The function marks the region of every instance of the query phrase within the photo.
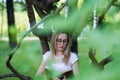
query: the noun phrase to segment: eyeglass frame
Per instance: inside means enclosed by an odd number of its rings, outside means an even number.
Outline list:
[[[66,44],[68,43],[68,40],[67,39],[61,40],[63,39],[56,39],[56,43],[61,44],[61,43]]]

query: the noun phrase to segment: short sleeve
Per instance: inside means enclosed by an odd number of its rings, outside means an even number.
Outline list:
[[[70,59],[70,63],[73,64],[78,60],[78,55],[75,53],[71,52]]]
[[[47,51],[43,56],[43,60],[46,62],[50,54],[50,51]]]

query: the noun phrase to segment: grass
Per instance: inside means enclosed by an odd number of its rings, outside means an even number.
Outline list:
[[[14,67],[16,70],[22,74],[30,76],[33,78],[35,77],[36,72],[38,68],[42,58],[41,55],[42,53],[40,45],[38,40],[33,40],[35,41],[23,41],[20,47],[20,50],[19,48],[13,57],[11,61],[11,63]],[[0,41],[0,62],[1,60],[0,67],[0,75],[5,74],[11,73],[11,72],[6,66],[6,64],[5,64],[9,54],[11,50],[9,48],[8,42],[6,41]],[[5,80],[20,80],[16,78],[5,78],[7,79],[2,79]]]
[[[41,58],[42,54],[41,47],[39,41],[40,40],[24,40],[21,45],[19,49],[17,51],[13,57],[11,62],[15,69],[22,74],[29,76],[30,76],[34,79],[32,80],[47,80],[43,77],[45,76],[38,77],[40,78],[35,78],[35,75],[41,61],[42,57]],[[79,50],[79,54],[80,68],[79,66],[80,72],[79,79],[77,80],[118,80],[120,79],[119,76],[120,72],[119,69],[120,65],[119,60],[120,62],[119,55],[120,57],[119,52],[119,48],[118,51],[115,52],[119,54],[115,54],[114,59],[112,62],[106,65],[104,71],[100,72],[102,71],[96,70],[98,69],[94,67],[94,66],[90,64],[90,61],[87,55],[87,54],[82,53],[84,54],[82,54]],[[10,73],[12,72],[6,67],[5,63],[11,50],[12,49],[9,49],[8,41],[0,41],[0,62],[1,60],[0,67],[0,75]],[[17,78],[5,78],[7,79],[2,79],[5,80],[20,80]],[[84,50],[86,50],[85,47],[84,45]],[[79,48],[81,48],[80,46]]]

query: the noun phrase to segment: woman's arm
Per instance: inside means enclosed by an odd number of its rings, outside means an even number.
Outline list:
[[[45,69],[45,64],[46,64],[44,60],[43,59],[37,71],[36,76],[37,76],[43,73]]]
[[[73,73],[76,78],[79,74],[79,69],[78,64],[78,60],[72,65],[73,71]]]

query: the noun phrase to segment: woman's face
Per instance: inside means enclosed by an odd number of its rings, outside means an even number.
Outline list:
[[[68,42],[67,35],[67,34],[62,33],[60,34],[59,34],[56,40],[56,50],[59,51],[64,51],[64,49],[65,49]]]

